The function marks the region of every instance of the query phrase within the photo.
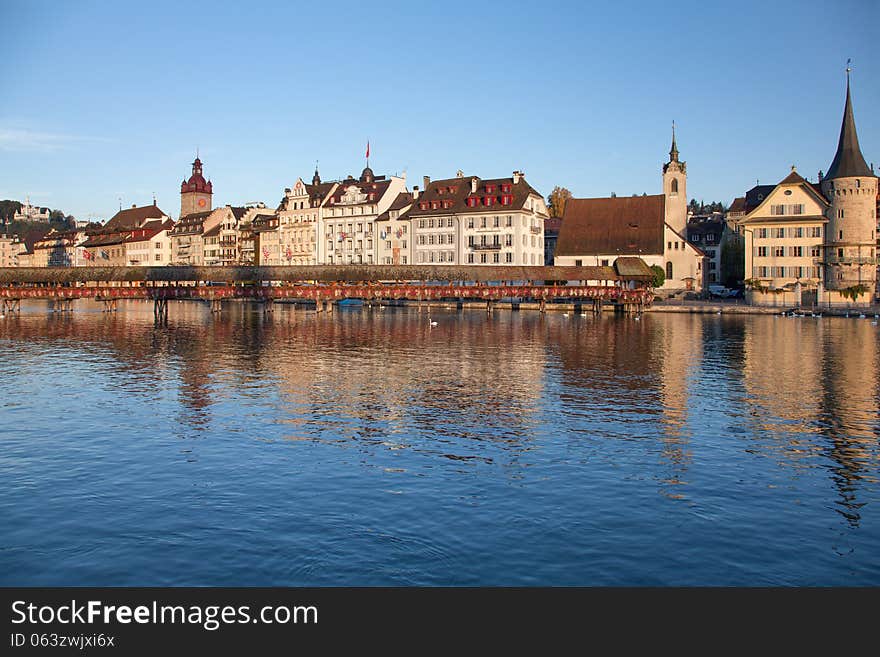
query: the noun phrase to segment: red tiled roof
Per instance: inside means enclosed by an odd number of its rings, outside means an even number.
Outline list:
[[[665,200],[664,195],[582,199],[572,198],[567,201],[557,243],[556,256],[595,255],[635,255],[662,254],[664,250]]]

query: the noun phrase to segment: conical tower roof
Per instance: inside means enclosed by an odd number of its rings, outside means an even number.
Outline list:
[[[849,73],[847,73],[847,84],[845,108],[841,127],[837,152],[825,176],[824,180],[830,180],[838,178],[868,176],[874,176],[867,164],[860,149],[854,119],[850,90]]]

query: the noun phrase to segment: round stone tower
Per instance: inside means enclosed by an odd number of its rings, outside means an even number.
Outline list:
[[[837,151],[828,172],[821,180],[821,190],[830,203],[824,243],[825,289],[839,291],[859,285],[867,289],[867,294],[859,297],[859,302],[870,302],[876,290],[876,206],[878,179],[868,166],[861,152],[857,136],[850,93],[849,70],[847,70],[847,85],[845,107]]]

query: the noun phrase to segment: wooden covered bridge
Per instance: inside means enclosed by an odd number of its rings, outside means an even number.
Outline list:
[[[401,300],[421,302],[452,301],[482,301],[490,311],[493,304],[503,300],[532,301],[544,310],[547,302],[562,300],[590,306],[597,313],[606,302],[625,312],[638,311],[652,302],[651,272],[639,258],[619,258],[613,266],[555,267],[426,265],[360,265],[180,267],[90,267],[0,268],[0,298],[3,312],[17,312],[24,299],[44,299],[52,301],[59,310],[71,310],[73,301],[82,297],[103,301],[107,310],[115,310],[120,299],[153,299],[156,317],[167,317],[167,301],[177,299],[203,300],[211,304],[212,311],[219,312],[225,299],[250,299],[264,303],[267,312],[275,301],[314,302],[318,310],[332,311],[334,303],[347,299],[361,299],[368,303]]]

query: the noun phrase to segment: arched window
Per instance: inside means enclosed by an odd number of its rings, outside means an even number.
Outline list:
[[[673,179],[671,183],[671,193],[673,194],[677,194],[678,192],[678,183],[677,179]]]
[[[666,279],[670,281],[673,277],[673,265],[671,261],[666,262]]]

